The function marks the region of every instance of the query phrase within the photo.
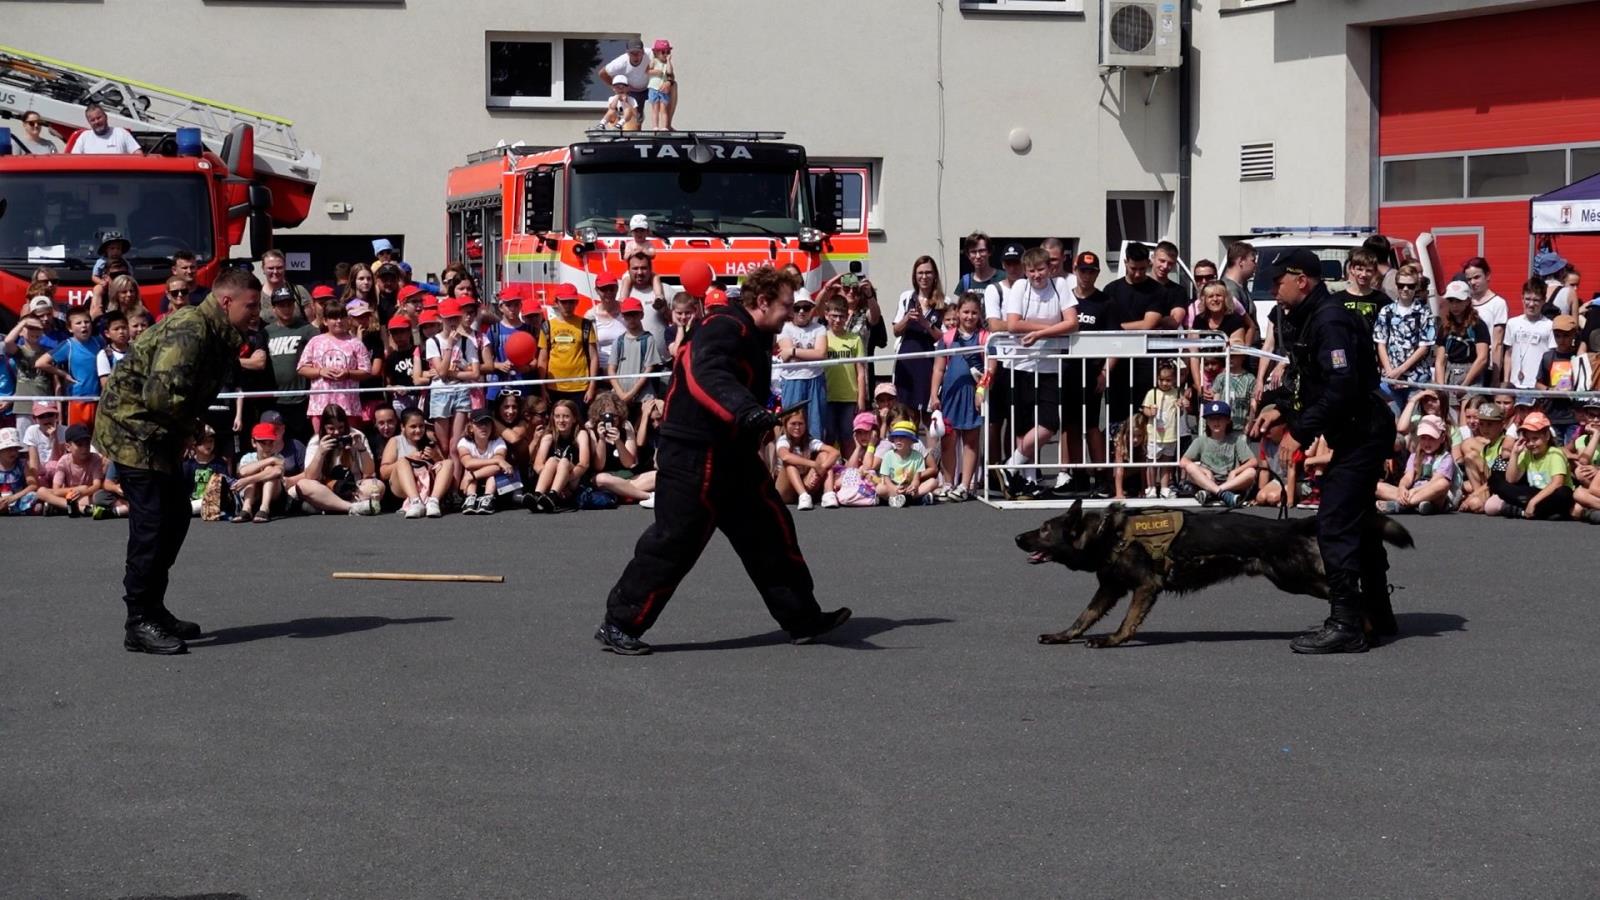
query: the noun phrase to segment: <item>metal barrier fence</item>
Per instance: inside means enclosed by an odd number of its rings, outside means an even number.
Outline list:
[[[1165,473],[1172,488],[1180,482],[1178,461],[1200,428],[1198,403],[1186,405],[1180,400],[1185,388],[1204,378],[1208,361],[1216,360],[1226,372],[1233,356],[1248,360],[1218,332],[1162,331],[1083,332],[1024,346],[1016,335],[995,335],[989,339],[988,354],[997,362],[983,407],[980,499],[996,508],[1065,507],[1080,499],[1088,506],[1109,504],[1120,478],[1127,504],[1195,505],[1193,500],[1170,496],[1144,497],[1147,483],[1157,484]],[[1225,378],[1223,401],[1248,405],[1249,397],[1233,397]],[[1021,489],[1028,480],[1041,489],[1034,496]],[[1163,369],[1170,371],[1170,390],[1163,380]]]

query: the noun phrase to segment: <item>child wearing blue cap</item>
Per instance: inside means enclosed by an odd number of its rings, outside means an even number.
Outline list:
[[[1190,443],[1180,463],[1184,475],[1197,489],[1195,498],[1203,507],[1218,499],[1230,509],[1243,505],[1250,487],[1255,482],[1255,461],[1244,436],[1232,431],[1231,405],[1222,401],[1207,401],[1201,409],[1206,431]]]

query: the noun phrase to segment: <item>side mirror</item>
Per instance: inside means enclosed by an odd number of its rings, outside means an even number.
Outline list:
[[[817,175],[814,195],[815,211],[812,224],[814,228],[826,234],[832,234],[838,231],[839,212],[842,202],[842,179],[835,173],[830,171]]]
[[[554,224],[555,177],[553,171],[548,169],[536,169],[526,174],[524,181],[524,232],[529,233],[546,233],[553,230]]]
[[[259,213],[266,213],[272,205],[272,194],[269,188],[261,184],[251,184],[248,189],[248,201],[251,211]]]
[[[263,211],[258,211],[251,214],[249,218],[249,241],[252,254],[258,258],[266,250],[272,248],[272,226],[270,217]]]
[[[246,124],[238,124],[232,128],[223,143],[221,156],[229,175],[247,181],[254,181],[254,139],[253,128]]]

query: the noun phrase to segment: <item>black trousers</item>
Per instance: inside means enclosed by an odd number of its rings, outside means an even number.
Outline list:
[[[1374,596],[1387,592],[1388,558],[1376,520],[1375,488],[1382,475],[1383,462],[1392,449],[1394,437],[1393,418],[1374,412],[1370,432],[1355,439],[1341,441],[1333,447],[1333,456],[1321,480],[1321,500],[1317,515],[1319,548],[1334,602],[1356,605],[1363,594]]]
[[[633,558],[608,596],[606,619],[635,638],[649,629],[704,550],[714,529],[720,529],[728,538],[778,626],[790,631],[804,630],[822,614],[814,596],[813,581],[797,543],[793,521],[760,457],[749,447],[700,446],[664,437],[658,450],[655,519],[638,540]]]
[[[1570,487],[1564,486],[1555,490],[1540,502],[1535,511],[1535,518],[1540,520],[1561,521],[1569,519],[1574,500],[1574,492]],[[1541,491],[1527,483],[1525,479],[1514,484],[1506,484],[1503,479],[1498,486],[1491,485],[1494,494],[1507,503],[1520,507],[1524,507]]]
[[[163,609],[170,570],[180,551],[190,525],[193,479],[186,479],[181,472],[169,473],[118,465],[118,477],[129,507],[128,540],[124,587],[129,619],[133,621],[154,615]]]

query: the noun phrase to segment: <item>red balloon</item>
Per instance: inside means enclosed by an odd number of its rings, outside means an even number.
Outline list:
[[[714,283],[714,273],[712,267],[703,259],[696,258],[685,261],[680,270],[680,281],[684,289],[691,295],[697,297],[704,297],[707,291]]]
[[[518,368],[527,368],[534,360],[537,353],[537,342],[533,335],[519,330],[506,339],[504,346],[505,355],[508,361]]]

